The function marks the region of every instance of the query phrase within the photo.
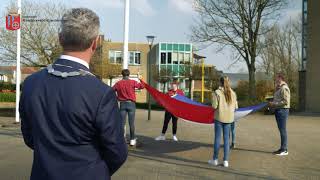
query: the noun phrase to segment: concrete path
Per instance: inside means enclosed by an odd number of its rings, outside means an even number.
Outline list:
[[[173,142],[171,135],[171,123],[168,129],[167,136],[168,140],[161,142],[154,141],[154,137],[159,136],[162,125],[164,112],[158,111],[152,112],[152,117],[151,121],[147,121],[147,112],[144,110],[138,110],[136,120],[136,129],[138,136],[139,145],[135,148],[129,148],[129,156],[127,161],[123,167],[114,175],[112,179],[117,180],[127,179],[134,180],[171,180],[222,179],[226,180],[251,179],[280,179],[315,180],[320,179],[320,116],[307,116],[291,115],[288,124],[289,146],[289,156],[283,157],[274,156],[271,152],[278,149],[279,145],[279,133],[273,116],[268,116],[257,114],[251,115],[237,123],[237,148],[230,153],[230,168],[225,168],[221,166],[215,167],[208,165],[207,162],[212,156],[213,126],[192,124],[180,120],[178,124],[178,134],[179,142]],[[23,180],[28,179],[30,172],[32,160],[32,151],[27,148],[24,144],[18,126],[9,126],[1,127],[1,125],[13,122],[14,118],[0,118],[0,180]],[[220,155],[220,161],[222,160],[223,152],[221,148]]]

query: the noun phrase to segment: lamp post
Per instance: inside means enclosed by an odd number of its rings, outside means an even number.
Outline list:
[[[148,43],[149,47],[148,60],[147,66],[148,64],[148,83],[150,86],[151,82],[151,51],[155,37],[156,36],[154,36],[148,35],[150,36],[146,36]],[[151,120],[151,97],[149,92],[148,95],[148,120]]]

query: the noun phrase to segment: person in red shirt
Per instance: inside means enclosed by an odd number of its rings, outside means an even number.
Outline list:
[[[120,103],[120,112],[122,117],[123,123],[123,127],[125,127],[126,121],[126,116],[128,113],[128,118],[130,129],[130,145],[132,146],[136,145],[135,131],[135,127],[134,123],[135,119],[136,103],[135,105],[136,99],[135,90],[138,89],[143,89],[144,87],[142,84],[137,82],[137,81],[129,79],[130,73],[131,72],[127,69],[123,69],[122,72],[123,79],[117,82],[113,87],[117,94],[117,98]]]
[[[172,129],[173,139],[174,141],[178,141],[178,139],[176,135],[177,131],[177,120],[179,119],[170,113],[171,112],[165,111],[164,122],[162,130],[162,134],[156,138],[154,139],[158,141],[163,140],[165,140],[165,134],[168,127],[168,125],[170,121],[171,118],[172,120]],[[178,89],[178,87],[179,83],[175,80],[171,83],[171,89],[166,93],[171,97],[177,94],[182,95],[184,96],[184,92],[180,89]]]

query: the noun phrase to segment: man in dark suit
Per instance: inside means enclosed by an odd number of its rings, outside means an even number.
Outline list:
[[[116,172],[125,161],[127,157],[127,146],[124,140],[122,122],[115,93],[111,88],[103,83],[89,72],[89,62],[95,51],[97,46],[100,22],[98,16],[91,10],[84,8],[76,8],[69,11],[63,16],[59,36],[60,42],[64,51],[60,58],[46,68],[28,77],[24,82],[19,111],[21,116],[21,128],[26,145],[32,149],[34,156],[31,176],[30,180],[106,180],[110,179],[111,175]]]

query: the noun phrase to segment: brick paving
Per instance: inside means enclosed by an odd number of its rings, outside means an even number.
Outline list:
[[[189,180],[224,179],[228,180],[255,179],[275,179],[320,180],[320,116],[316,115],[291,115],[288,124],[289,156],[283,157],[277,157],[270,153],[278,148],[279,141],[279,137],[274,117],[270,115],[263,115],[257,114],[251,115],[241,120],[237,125],[237,148],[230,153],[230,168],[225,168],[221,166],[215,167],[206,164],[208,159],[212,157],[213,126],[193,124],[179,120],[178,133],[179,142],[173,142],[171,135],[171,123],[167,132],[167,141],[159,142],[153,141],[154,137],[158,136],[161,130],[164,112],[160,111],[153,111],[151,121],[147,121],[147,112],[144,110],[138,110],[136,120],[136,128],[139,145],[135,148],[129,148],[129,156],[127,161],[123,167],[111,178],[115,180],[124,180],[128,179],[133,180]],[[8,118],[0,117],[0,178],[2,180],[23,180],[28,179],[30,173],[32,160],[32,151],[27,148],[24,144],[18,126],[1,126],[13,122],[15,118]],[[220,156],[220,162],[223,155],[222,150]]]

